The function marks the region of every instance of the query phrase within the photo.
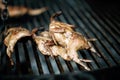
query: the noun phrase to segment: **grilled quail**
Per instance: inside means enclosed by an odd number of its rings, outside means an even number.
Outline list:
[[[61,46],[54,44],[54,42],[50,36],[48,31],[43,31],[45,32],[41,32],[39,36],[37,36],[34,34],[33,33],[33,38],[35,41],[37,45],[39,50],[40,50],[42,54],[47,55],[56,56],[60,56],[64,59],[69,61],[72,60],[84,67],[86,70],[91,70],[85,65],[83,65],[85,64],[81,62],[91,62],[91,60],[81,59],[78,58],[78,54],[76,53],[72,54],[68,52],[70,51],[66,51],[68,50],[66,49]]]
[[[17,41],[22,38],[27,36],[31,36],[31,35],[30,31],[24,28],[20,27],[13,27],[15,28],[11,28],[7,30],[5,40],[4,38],[4,43],[7,47],[7,48],[6,52],[8,56],[10,59],[11,65],[14,65],[14,63],[11,57],[12,53],[14,49],[14,47]]]
[[[8,9],[9,17],[19,17],[24,15],[27,14],[31,16],[39,15],[40,14],[46,11],[48,8],[46,7],[41,8],[37,9],[32,9],[22,6],[8,6]],[[5,5],[1,3],[0,4],[0,10],[1,10],[5,9]]]
[[[90,42],[90,41],[94,41],[97,39],[92,38],[94,39],[88,39],[85,37],[80,33],[75,31],[74,29],[74,25],[67,24],[56,20],[54,18],[62,13],[60,12],[56,12],[58,13],[53,14],[50,19],[51,21],[50,25],[49,26],[49,30],[50,34],[53,39],[56,45],[57,44],[58,44],[66,48],[69,53],[69,54],[73,55],[78,53],[77,52],[78,50],[87,49],[88,49],[93,52],[96,53],[97,53],[96,51],[92,46]],[[100,56],[99,54],[96,55]]]

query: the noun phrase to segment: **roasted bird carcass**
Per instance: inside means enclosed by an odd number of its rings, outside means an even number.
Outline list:
[[[27,14],[31,16],[39,15],[40,14],[46,11],[47,10],[49,9],[47,7],[43,7],[38,9],[32,9],[22,6],[10,6],[9,4],[8,9],[9,17],[19,17],[24,15]],[[0,4],[0,10],[1,10],[5,9],[5,5],[1,3]]]
[[[35,33],[39,30],[36,28],[32,30],[32,37],[33,39],[36,43],[38,47],[38,49],[43,53],[41,54],[47,55],[51,55],[52,57],[52,53],[49,47],[49,46],[54,44],[54,43],[51,38],[47,37],[45,37],[49,35],[45,33],[48,33],[45,31],[39,34],[39,35],[38,37]],[[44,35],[45,36],[42,35],[43,33]]]
[[[56,44],[58,44],[66,48],[69,54],[73,55],[73,56],[78,53],[77,52],[78,50],[87,49],[88,49],[93,52],[96,53],[97,53],[98,56],[100,56],[92,46],[90,42],[90,41],[94,41],[97,39],[92,38],[94,39],[88,39],[82,35],[82,34],[75,31],[74,29],[74,25],[67,24],[62,22],[60,22],[54,19],[55,17],[61,14],[61,12],[56,12],[58,13],[53,14],[51,18],[50,17],[51,22],[49,26],[49,31],[51,36]]]
[[[38,47],[38,48],[42,54],[47,55],[56,56],[60,56],[64,59],[69,61],[72,60],[84,67],[86,70],[91,70],[82,62],[91,62],[91,60],[81,59],[80,60],[77,53],[73,55],[68,53],[66,49],[61,46],[55,44],[53,40],[50,36],[48,31],[41,32],[38,37],[35,33],[36,30],[37,32],[37,29],[34,29],[32,34],[34,35],[32,35],[34,40],[36,43]]]
[[[9,28],[6,33],[6,36],[4,40],[4,44],[8,47],[7,48],[6,52],[8,56],[10,59],[11,65],[14,65],[14,63],[11,57],[12,53],[14,49],[14,47],[17,41],[22,38],[27,36],[31,36],[31,35],[30,31],[24,28],[20,27],[16,27],[12,28]]]

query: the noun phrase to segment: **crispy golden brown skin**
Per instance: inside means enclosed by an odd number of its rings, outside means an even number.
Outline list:
[[[51,22],[49,26],[49,30],[50,34],[52,37],[55,43],[60,45],[64,47],[68,50],[69,54],[74,54],[72,55],[77,54],[78,49],[79,50],[88,49],[92,51],[93,52],[97,53],[96,51],[92,46],[90,42],[90,41],[94,41],[97,39],[92,38],[94,39],[88,39],[82,35],[83,34],[77,32],[74,30],[74,26],[72,25],[61,22],[58,21],[54,19],[55,17],[61,14],[61,12],[56,12],[58,13],[53,14],[50,20],[51,20]],[[98,56],[100,56],[99,53]]]
[[[47,55],[56,56],[60,56],[64,59],[69,61],[72,60],[84,67],[86,70],[91,70],[85,65],[83,65],[85,64],[81,62],[91,62],[91,60],[81,59],[80,60],[77,53],[73,54],[72,54],[67,51],[68,50],[62,47],[63,46],[56,45],[50,36],[48,31],[43,31],[45,32],[41,32],[39,36],[37,36],[34,34],[33,33],[33,38],[36,43],[38,47],[38,48],[42,54]]]
[[[24,28],[20,27],[13,27],[15,28],[11,28],[7,30],[5,40],[4,38],[4,43],[7,47],[7,48],[6,52],[8,56],[10,59],[11,65],[14,65],[14,63],[11,57],[12,53],[14,49],[14,47],[17,41],[22,38],[27,36],[31,36],[31,35],[30,31]]]
[[[31,16],[35,16],[40,14],[46,11],[47,10],[49,9],[47,7],[43,7],[38,9],[32,9],[22,6],[8,6],[8,9],[9,17],[19,17],[24,15],[27,14]],[[0,4],[0,10],[1,10],[5,9],[5,5],[1,3]]]

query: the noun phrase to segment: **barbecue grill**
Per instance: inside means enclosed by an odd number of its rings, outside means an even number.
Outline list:
[[[94,42],[92,42],[92,44],[96,50],[101,56],[101,57],[96,56],[95,53],[92,53],[88,50],[82,50],[78,51],[79,57],[92,60],[94,62],[88,63],[84,63],[92,70],[88,72],[83,69],[80,65],[72,61],[66,61],[64,60],[60,57],[54,57],[54,59],[48,56],[44,56],[44,55],[40,53],[33,41],[29,38],[20,39],[15,46],[14,51],[12,55],[12,57],[15,63],[15,66],[9,66],[9,60],[6,54],[6,48],[2,41],[2,39],[0,43],[0,73],[3,75],[21,75],[22,78],[22,75],[27,75],[27,77],[31,77],[28,75],[32,75],[32,79],[34,74],[36,76],[40,75],[44,75],[41,77],[45,78],[47,76],[46,80],[47,78],[52,79],[50,75],[58,75],[63,77],[64,73],[67,73],[72,75],[76,72],[78,72],[74,75],[79,75],[82,73],[78,73],[81,72],[91,73],[97,71],[102,73],[101,71],[105,72],[104,71],[105,69],[112,70],[107,68],[119,67],[120,63],[120,36],[119,38],[120,32],[119,33],[120,27],[120,11],[119,4],[116,2],[110,2],[98,0],[46,0],[9,0],[9,5],[13,5],[21,6],[21,5],[35,9],[36,8],[44,7],[45,6],[49,7],[49,10],[42,14],[37,16],[31,16],[25,15],[19,18],[9,18],[7,21],[6,25],[11,26],[21,25],[22,26],[30,30],[30,32],[33,28],[38,27],[45,27],[45,29],[48,29],[48,27],[50,20],[50,16],[54,13],[58,11],[62,11],[63,12],[61,16],[57,17],[58,20],[67,23],[72,24],[76,26],[76,30],[84,35],[88,38],[95,38],[98,40]],[[0,22],[0,31],[3,31],[2,19]],[[120,69],[118,68],[116,69],[112,71],[115,72]]]

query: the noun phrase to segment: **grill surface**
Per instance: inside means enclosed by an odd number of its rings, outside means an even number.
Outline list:
[[[103,6],[101,5],[96,5],[100,2],[94,4],[94,0],[91,1],[93,2],[89,2],[89,0],[63,0],[65,1],[59,0],[11,0],[13,1],[9,3],[12,5],[21,5],[33,8],[37,8],[46,6],[50,7],[48,11],[38,16],[32,17],[26,15],[20,18],[16,19],[9,19],[8,22],[9,25],[21,25],[26,28],[30,30],[31,30],[36,27],[40,27],[43,26],[47,29],[48,29],[49,21],[50,16],[54,13],[58,11],[62,11],[64,13],[56,19],[66,23],[73,24],[77,26],[76,30],[84,35],[89,38],[93,38],[92,37],[97,39],[97,41],[92,43],[95,48],[97,51],[101,56],[101,58],[96,56],[95,54],[87,50],[82,50],[78,52],[80,58],[84,58],[93,60],[93,62],[85,64],[92,70],[96,70],[120,65],[120,36],[119,38],[120,32],[119,33],[120,25],[120,17],[119,19],[120,12],[119,8],[115,7],[113,7],[109,8],[110,5]],[[32,74],[36,75],[49,74],[60,74],[66,72],[84,71],[81,67],[81,66],[71,61],[66,61],[64,60],[60,57],[55,57],[53,60],[51,57],[42,55],[30,38],[25,38],[18,41],[14,49],[13,55],[12,56],[14,60],[16,65],[11,69],[11,67],[7,64],[9,63],[5,50],[6,49],[2,42],[0,44],[0,52],[1,50],[0,57],[1,58],[0,71],[4,74],[19,74],[17,75],[24,74]],[[2,29],[2,24],[1,22],[0,29],[1,31]],[[100,7],[100,6],[104,7],[104,9]]]

